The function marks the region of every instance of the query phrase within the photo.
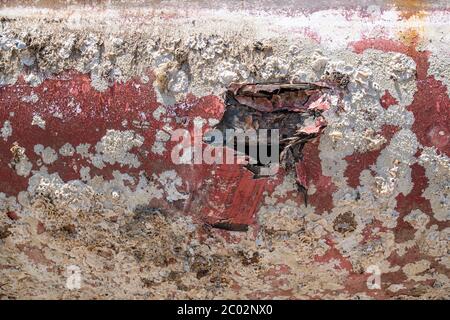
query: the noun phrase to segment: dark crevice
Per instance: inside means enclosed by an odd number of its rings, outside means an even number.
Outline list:
[[[326,122],[321,113],[329,108],[325,93],[331,88],[321,83],[254,83],[252,84],[231,84],[224,96],[226,108],[221,120],[214,128],[223,134],[223,145],[227,145],[227,141],[226,130],[231,128],[245,131],[255,129],[258,140],[257,148],[267,148],[267,156],[271,157],[271,146],[270,133],[266,139],[261,137],[260,129],[279,129],[279,148],[274,148],[278,153],[279,165],[287,171],[294,170],[297,162],[302,161],[302,151],[305,144],[320,135],[326,126]],[[245,155],[248,160],[252,160],[257,163],[244,165],[248,170],[252,172],[255,179],[270,176],[262,173],[262,169],[268,167],[258,158],[251,158],[250,151],[250,141],[245,140]],[[307,186],[297,176],[298,190],[304,194],[306,203]],[[237,147],[236,138],[231,138],[236,140],[232,144],[237,155]],[[206,141],[210,143],[215,141]]]

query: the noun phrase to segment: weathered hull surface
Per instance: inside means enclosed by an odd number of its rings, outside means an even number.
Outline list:
[[[0,298],[17,298],[304,298],[449,298],[450,278],[450,101],[448,87],[450,83],[450,10],[442,3],[426,6],[414,1],[373,2],[362,7],[325,4],[253,4],[206,5],[195,1],[186,6],[172,3],[140,7],[119,5],[21,7],[11,4],[0,9]],[[305,145],[300,169],[308,186],[308,205],[297,189],[295,173],[282,170],[272,178],[255,179],[242,165],[174,164],[170,152],[177,142],[169,140],[172,132],[180,127],[193,131],[193,125],[202,123],[205,130],[219,122],[225,109],[222,94],[231,82],[318,81],[334,71],[348,76],[349,84],[324,115],[328,124],[321,136]],[[74,288],[67,285],[69,266],[75,266],[81,277],[81,286]],[[228,231],[210,227],[216,222],[248,226],[247,231]],[[366,283],[380,275],[380,287]]]

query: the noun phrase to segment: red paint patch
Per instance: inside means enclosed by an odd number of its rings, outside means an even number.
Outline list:
[[[46,231],[45,227],[43,223],[39,221],[37,224],[37,229],[36,231],[38,235],[44,233]]]
[[[367,224],[362,231],[363,238],[361,242],[361,244],[366,244],[370,242],[379,240],[381,238],[380,233],[385,232],[386,232],[387,228],[383,226],[381,222],[377,220],[374,220],[371,224]]]
[[[399,102],[392,96],[388,90],[387,91],[386,89],[384,94],[380,99],[380,103],[384,109],[388,109],[390,106],[395,105]]]
[[[249,225],[255,222],[255,214],[261,203],[263,193],[266,183],[266,179],[252,179],[253,174],[239,165],[221,165],[213,168],[215,171],[215,175],[211,177],[210,181],[203,185],[204,191],[202,195],[203,200],[199,199],[203,203],[198,210],[208,223],[225,222],[236,224],[244,224]]]
[[[333,244],[331,244],[331,248],[327,250],[327,251],[324,255],[320,256],[315,256],[314,261],[318,262],[319,263],[327,263],[331,261],[332,260],[337,260],[338,264],[337,269],[339,269],[346,270],[350,272],[354,269],[350,261],[341,254],[337,248],[335,248]],[[327,243],[330,244],[330,242]]]
[[[417,51],[416,46],[417,41],[412,41],[410,46],[401,43],[382,39],[366,39],[352,44],[354,51],[360,53],[369,48],[381,50],[387,52],[399,52],[409,56],[416,62],[416,79],[417,89],[412,104],[406,108],[413,113],[415,119],[412,128],[422,146],[434,147],[440,152],[450,156],[450,101],[447,89],[442,82],[437,80],[432,76],[428,76],[429,61],[429,51]],[[436,224],[440,229],[446,226],[434,218],[429,200],[423,197],[422,194],[428,184],[424,169],[415,163],[412,167],[412,179],[414,186],[410,194],[406,195],[400,194],[397,198],[397,209],[400,213],[396,230],[396,241],[400,242],[412,239],[415,231],[409,224],[402,220],[412,210],[419,209],[430,216],[430,224]],[[385,107],[394,102],[387,91],[381,100]],[[354,178],[354,173],[350,172],[346,175]]]
[[[418,81],[426,78],[429,65],[428,59],[429,55],[429,51],[417,51],[414,45],[408,46],[400,42],[384,39],[362,39],[364,40],[357,41],[350,44],[354,51],[359,54],[363,53],[366,49],[373,49],[380,50],[386,52],[397,52],[402,53],[411,57],[415,61],[416,65],[416,74]]]
[[[413,183],[413,188],[411,192],[406,196],[401,193],[396,197],[397,203],[396,209],[401,215],[405,215],[413,210],[418,209],[427,214],[432,214],[432,210],[429,201],[422,196],[423,191],[428,187],[428,179],[425,174],[425,169],[419,164],[416,163],[411,166],[412,171],[411,176]]]
[[[400,128],[396,126],[384,125],[380,134],[386,139],[386,143],[379,149],[362,153],[356,153],[351,155],[344,158],[347,162],[347,167],[343,176],[347,177],[347,182],[350,187],[355,188],[360,185],[360,175],[363,170],[371,169],[369,168],[376,163],[376,161],[384,147],[389,143],[395,133],[399,131]]]
[[[21,245],[17,245],[18,249],[22,251],[28,258],[30,261],[37,265],[44,265],[49,266],[53,264],[52,260],[47,259],[43,251],[37,247],[35,246],[28,245],[24,245],[20,244]]]
[[[385,299],[385,293],[380,289],[368,289],[367,281],[370,275],[369,273],[364,273],[360,274],[354,273],[349,275],[346,279],[344,286],[346,291],[350,294],[364,293],[367,295],[376,299]]]
[[[7,142],[0,144],[0,159],[1,163],[0,172],[0,190],[11,195],[16,195],[19,191],[27,189],[28,177],[18,176],[10,165],[12,158],[10,149],[13,142],[17,141],[20,146],[26,149],[25,154],[33,164],[33,170],[39,169],[35,162],[40,158],[34,151],[34,145],[39,144],[50,147],[57,151],[67,142],[75,147],[81,143],[87,143],[91,145],[89,151],[94,152],[95,145],[105,133],[107,129],[127,130],[122,126],[122,121],[127,120],[131,127],[132,121],[151,117],[151,113],[158,105],[151,85],[146,85],[131,81],[124,84],[116,84],[102,93],[96,91],[91,87],[89,76],[71,72],[54,79],[45,80],[43,84],[35,88],[27,85],[22,81],[13,86],[5,86],[0,88],[0,119],[9,120],[13,129],[12,135]],[[70,157],[59,156],[57,161],[47,166],[49,173],[58,172],[62,179],[66,181],[80,178],[79,173],[73,169],[83,166],[91,166],[91,174],[100,174],[107,178],[111,178],[113,165],[101,170],[90,165],[90,160],[76,154]],[[31,124],[34,115],[39,115],[45,122],[45,129]],[[23,98],[33,94],[37,95],[40,99],[35,103],[24,102]],[[146,130],[130,127],[139,134],[146,136],[150,130]],[[128,173],[133,174],[139,171],[128,167]],[[114,169],[121,169],[120,165],[116,165]]]
[[[423,259],[427,257],[421,252],[420,248],[417,245],[407,249],[407,251],[404,255],[400,255],[395,251],[389,256],[387,260],[393,265],[402,267],[409,263],[415,262]]]
[[[5,214],[8,216],[9,219],[16,221],[14,220],[19,220],[20,218],[17,214],[16,212],[10,211]]]
[[[417,82],[418,90],[414,96],[414,102],[407,108],[414,113],[415,121],[411,129],[416,133],[419,142],[424,146],[435,147],[441,152],[450,157],[450,146],[449,142],[450,136],[450,100],[447,93],[447,88],[439,81],[430,76],[423,80]]]

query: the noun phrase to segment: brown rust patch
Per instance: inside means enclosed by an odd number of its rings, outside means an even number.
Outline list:
[[[347,234],[345,233],[351,232],[355,230],[357,226],[357,222],[355,221],[355,217],[353,213],[349,212],[345,212],[345,213],[338,215],[335,219],[333,223],[333,229],[338,232],[342,234]]]
[[[1,240],[6,239],[10,234],[11,236],[11,231],[10,233],[9,228],[8,226],[0,226],[0,238]]]

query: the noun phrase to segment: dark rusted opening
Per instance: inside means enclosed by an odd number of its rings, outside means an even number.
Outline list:
[[[279,156],[280,166],[288,170],[294,169],[297,162],[302,161],[302,152],[304,144],[317,137],[327,125],[321,113],[328,109],[329,105],[326,98],[326,91],[331,88],[321,83],[257,83],[253,84],[231,84],[224,97],[226,108],[220,123],[214,127],[222,133],[225,146],[227,141],[226,130],[230,129],[249,130],[253,129],[257,132],[259,141],[258,148],[266,148],[269,156],[271,151],[270,134],[265,142],[260,139],[259,130],[264,129],[279,129],[279,147],[277,151]],[[265,177],[260,170],[266,166],[257,157],[256,164],[248,164],[244,166],[253,173],[255,178]],[[306,196],[307,187],[306,182],[297,176],[299,190]],[[245,153],[250,158],[249,150],[251,145],[246,140]],[[235,140],[233,149],[237,152]]]

